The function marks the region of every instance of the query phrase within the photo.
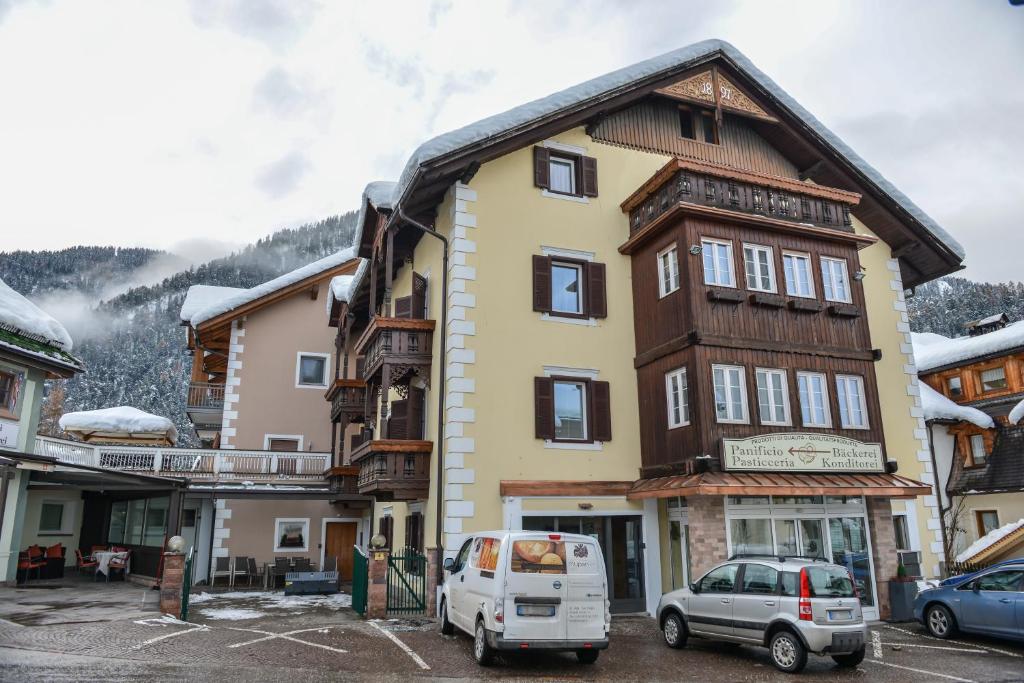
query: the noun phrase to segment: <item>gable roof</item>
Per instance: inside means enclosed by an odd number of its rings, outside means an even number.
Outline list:
[[[204,309],[246,290],[241,288],[205,285],[191,285],[188,290],[180,308],[179,317],[183,324],[187,324],[196,313]]]
[[[961,245],[946,231],[750,61],[745,55],[725,41],[715,39],[699,42],[609,73],[430,139],[415,150],[405,166],[391,199],[392,205],[405,204],[421,184],[450,185],[449,178],[459,177],[477,163],[499,155],[486,151],[502,143],[515,143],[518,148],[544,137],[545,128],[558,123],[564,128],[586,122],[588,118],[623,106],[634,99],[649,94],[672,78],[717,59],[722,59],[755,86],[813,142],[843,163],[860,184],[877,196],[883,204],[893,206],[901,223],[905,222],[940,255],[944,266],[922,275],[921,281],[960,269],[965,254]]]
[[[979,335],[950,338],[932,333],[912,333],[912,339],[916,365],[919,373],[925,373],[947,367],[966,364],[979,359],[1010,352],[1016,349],[1024,348],[1024,321],[1019,321],[1001,329]]]

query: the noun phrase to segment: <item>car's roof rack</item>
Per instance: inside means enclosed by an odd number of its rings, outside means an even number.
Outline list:
[[[815,561],[828,562],[826,557],[819,555],[814,556],[810,555],[778,555],[762,553],[737,553],[729,557],[728,561],[740,559],[769,559],[776,560],[780,562],[784,562],[788,560],[801,559]]]

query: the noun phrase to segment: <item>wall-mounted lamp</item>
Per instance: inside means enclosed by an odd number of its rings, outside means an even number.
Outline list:
[[[866,275],[866,271],[862,268],[855,272],[852,277],[856,281],[862,281]]]
[[[689,253],[692,255],[698,255],[702,253],[702,245],[692,245],[689,249]]]

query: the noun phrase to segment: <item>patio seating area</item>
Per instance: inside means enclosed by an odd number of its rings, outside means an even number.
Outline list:
[[[240,586],[243,580],[246,587],[258,587],[264,590],[280,588],[284,586],[286,574],[317,572],[316,563],[304,557],[275,557],[274,562],[259,564],[254,557],[240,556],[215,558],[209,585],[215,587],[219,578],[231,588]],[[337,572],[337,557],[326,556],[322,572]]]
[[[65,578],[66,547],[59,543],[43,549],[40,545],[34,545],[19,553],[17,580],[17,585],[24,585],[32,581],[60,579]],[[95,580],[104,577],[108,583],[112,576],[126,580],[130,571],[131,549],[117,546],[93,546],[89,554],[84,554],[79,548],[75,549],[75,567],[80,574],[90,576]]]

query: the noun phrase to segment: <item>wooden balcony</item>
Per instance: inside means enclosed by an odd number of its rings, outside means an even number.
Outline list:
[[[214,439],[221,427],[224,402],[225,388],[224,384],[218,384],[202,382],[191,382],[188,388],[186,402],[186,412],[195,429],[198,436],[205,442]]]
[[[386,383],[390,386],[395,381],[412,372],[428,377],[432,354],[432,336],[436,321],[407,318],[386,318],[378,316],[374,318],[356,343],[356,354],[365,357],[363,379],[369,381],[386,366],[390,366]]]
[[[366,403],[366,382],[361,379],[336,379],[333,386],[326,392],[325,397],[331,404],[331,422],[360,423],[365,421]]]
[[[370,440],[361,444],[352,452],[350,461],[359,467],[358,492],[365,495],[372,495],[377,501],[405,501],[425,499],[428,494],[430,475],[430,456],[434,445],[431,441]]]

